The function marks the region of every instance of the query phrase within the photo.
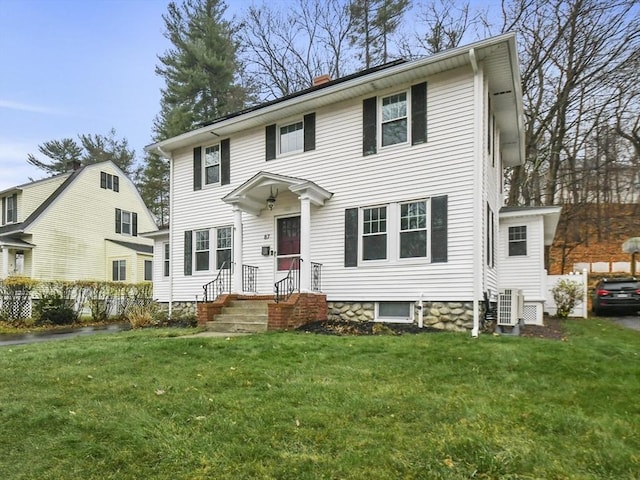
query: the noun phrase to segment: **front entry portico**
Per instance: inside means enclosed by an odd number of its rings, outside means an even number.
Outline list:
[[[276,224],[276,234],[280,227],[285,230],[292,235],[292,229],[295,225],[300,234],[295,243],[299,243],[299,268],[300,292],[305,293],[311,291],[311,206],[321,207],[333,196],[330,192],[311,181],[304,179],[265,172],[260,172],[228,194],[222,200],[231,205],[234,213],[233,254],[233,261],[235,266],[233,270],[232,293],[243,294],[243,246],[245,241],[243,227],[243,212],[260,218],[264,211],[270,211],[278,200],[278,195],[288,192],[296,198],[299,204],[299,217],[295,211],[288,217],[300,220],[290,221],[291,225],[283,223]],[[273,264],[276,272],[279,267],[279,261],[293,256],[291,252],[276,252],[272,253],[278,258]],[[299,226],[292,224],[299,221]]]

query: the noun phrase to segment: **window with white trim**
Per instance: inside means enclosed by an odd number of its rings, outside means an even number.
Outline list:
[[[400,258],[427,257],[427,205],[426,201],[407,202],[400,204],[400,243],[399,254]]]
[[[363,208],[363,215],[362,256],[363,261],[372,260],[381,260],[387,258],[387,206],[378,206],[380,207]]]
[[[126,260],[114,260],[112,263],[112,281],[126,281]]]
[[[397,144],[406,143],[408,138],[408,115],[407,92],[402,92],[381,98],[381,143],[383,147]]]
[[[514,226],[508,228],[508,246],[509,256],[527,256],[527,226]]]
[[[413,312],[414,310],[412,302],[392,301],[386,302],[376,302],[375,307],[375,320],[383,322],[413,322]]]
[[[164,242],[166,243],[163,243],[163,276],[167,278],[170,274],[170,247],[168,242]]]
[[[203,166],[203,177],[205,180],[205,184],[216,184],[220,182],[220,144],[205,147],[205,152]]]
[[[4,223],[13,223],[17,222],[17,195],[14,195],[6,197],[3,200],[4,209],[3,213],[3,217]]]
[[[209,270],[209,234],[209,230],[200,230],[195,232],[195,271],[205,271]]]
[[[224,265],[224,269],[230,269],[232,261],[232,238],[233,232],[232,227],[222,227],[216,229],[216,269],[221,269]]]
[[[151,260],[145,260],[144,263],[144,280],[147,281],[152,281],[152,277],[153,265]]]
[[[131,212],[125,211],[123,210],[121,213],[121,233],[123,234],[130,235],[132,231],[131,229],[132,223],[131,217]]]
[[[303,150],[304,142],[304,135],[303,122],[299,121],[291,124],[285,125],[279,127],[279,136],[280,154],[284,154]]]

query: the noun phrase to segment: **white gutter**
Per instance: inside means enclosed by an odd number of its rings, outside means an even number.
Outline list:
[[[468,53],[474,76],[474,150],[475,154],[473,161],[474,181],[473,230],[473,241],[472,252],[473,274],[472,278],[473,286],[473,320],[472,337],[477,338],[479,334],[480,317],[479,300],[481,295],[483,274],[482,263],[483,244],[482,240],[483,208],[482,196],[483,188],[483,149],[482,145],[483,133],[482,134],[484,97],[483,86],[483,71],[476,58],[475,49],[471,48]]]

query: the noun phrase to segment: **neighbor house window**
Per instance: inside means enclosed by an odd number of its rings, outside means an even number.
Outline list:
[[[408,203],[400,204],[400,258],[427,257],[427,206],[426,201],[419,201]]]
[[[117,175],[113,175],[105,172],[100,172],[100,187],[104,189],[109,189],[118,192],[119,190],[119,178]]]
[[[215,184],[220,182],[220,145],[205,147],[204,172],[205,184]]]
[[[152,281],[152,269],[153,271],[152,265],[152,261],[150,260],[145,260],[144,263],[144,280],[147,281]]]
[[[163,275],[167,278],[170,274],[170,250],[169,243],[167,242],[163,244]]]
[[[509,227],[508,234],[508,244],[509,256],[522,256],[527,255],[527,231],[526,226],[515,226],[513,227]]]
[[[363,209],[363,235],[362,239],[363,251],[363,260],[378,260],[387,258],[387,206],[376,207]]]
[[[209,230],[201,230],[195,232],[195,271],[205,271],[209,269]]]
[[[303,143],[304,139],[303,130],[303,122],[298,122],[287,125],[281,126],[279,130],[280,152],[282,154],[303,150]]]
[[[137,215],[135,212],[131,212],[119,209],[115,209],[115,227],[116,233],[127,235],[137,236]]]
[[[8,223],[12,223],[17,222],[17,195],[16,194],[2,199],[3,207],[2,218],[3,216],[3,224]]]
[[[232,227],[225,227],[216,229],[216,268],[221,269],[224,265],[224,269],[230,269],[232,260]]]
[[[410,302],[376,302],[376,308],[375,317],[377,321],[400,322],[409,322],[413,320],[413,304]]]
[[[126,281],[126,260],[116,260],[112,262],[112,281]]]
[[[407,92],[400,93],[381,98],[381,129],[382,147],[407,142],[408,135],[407,130],[408,122],[407,111]]]

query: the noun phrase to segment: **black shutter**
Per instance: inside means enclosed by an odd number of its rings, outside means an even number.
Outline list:
[[[188,276],[192,275],[192,231],[185,231],[184,238],[184,275]]]
[[[363,100],[363,156],[375,154],[377,150],[377,137],[376,139],[377,125],[376,113],[377,107],[377,97],[372,97],[367,99]]]
[[[226,139],[221,141],[221,185],[226,185],[230,183],[230,139]]]
[[[276,125],[272,124],[267,126],[265,130],[266,146],[266,161],[272,160],[276,158]]]
[[[356,267],[358,263],[358,208],[351,208],[349,209],[345,209],[345,236],[344,243],[345,247],[344,256],[344,267]]]
[[[2,223],[3,225],[6,224],[6,197],[3,197],[2,200]]]
[[[104,172],[100,172],[100,186],[101,188],[106,189],[106,173]]]
[[[113,178],[113,191],[118,192],[119,192],[119,177],[116,175],[114,175]]]
[[[304,135],[304,151],[310,151],[315,150],[315,137],[316,123],[315,112],[306,115],[303,117]]]
[[[440,263],[447,262],[448,258],[447,231],[447,220],[448,200],[447,195],[431,198],[431,261],[434,263]]]
[[[137,214],[138,213],[132,212],[132,236],[137,236],[138,234]]]
[[[193,190],[201,190],[202,186],[202,147],[195,147],[193,150]]]
[[[121,233],[121,220],[122,214],[121,209],[116,208],[115,211],[115,232],[117,233]]]
[[[425,143],[427,139],[427,85],[425,82],[411,86],[411,102],[412,114],[411,125],[412,145]]]

